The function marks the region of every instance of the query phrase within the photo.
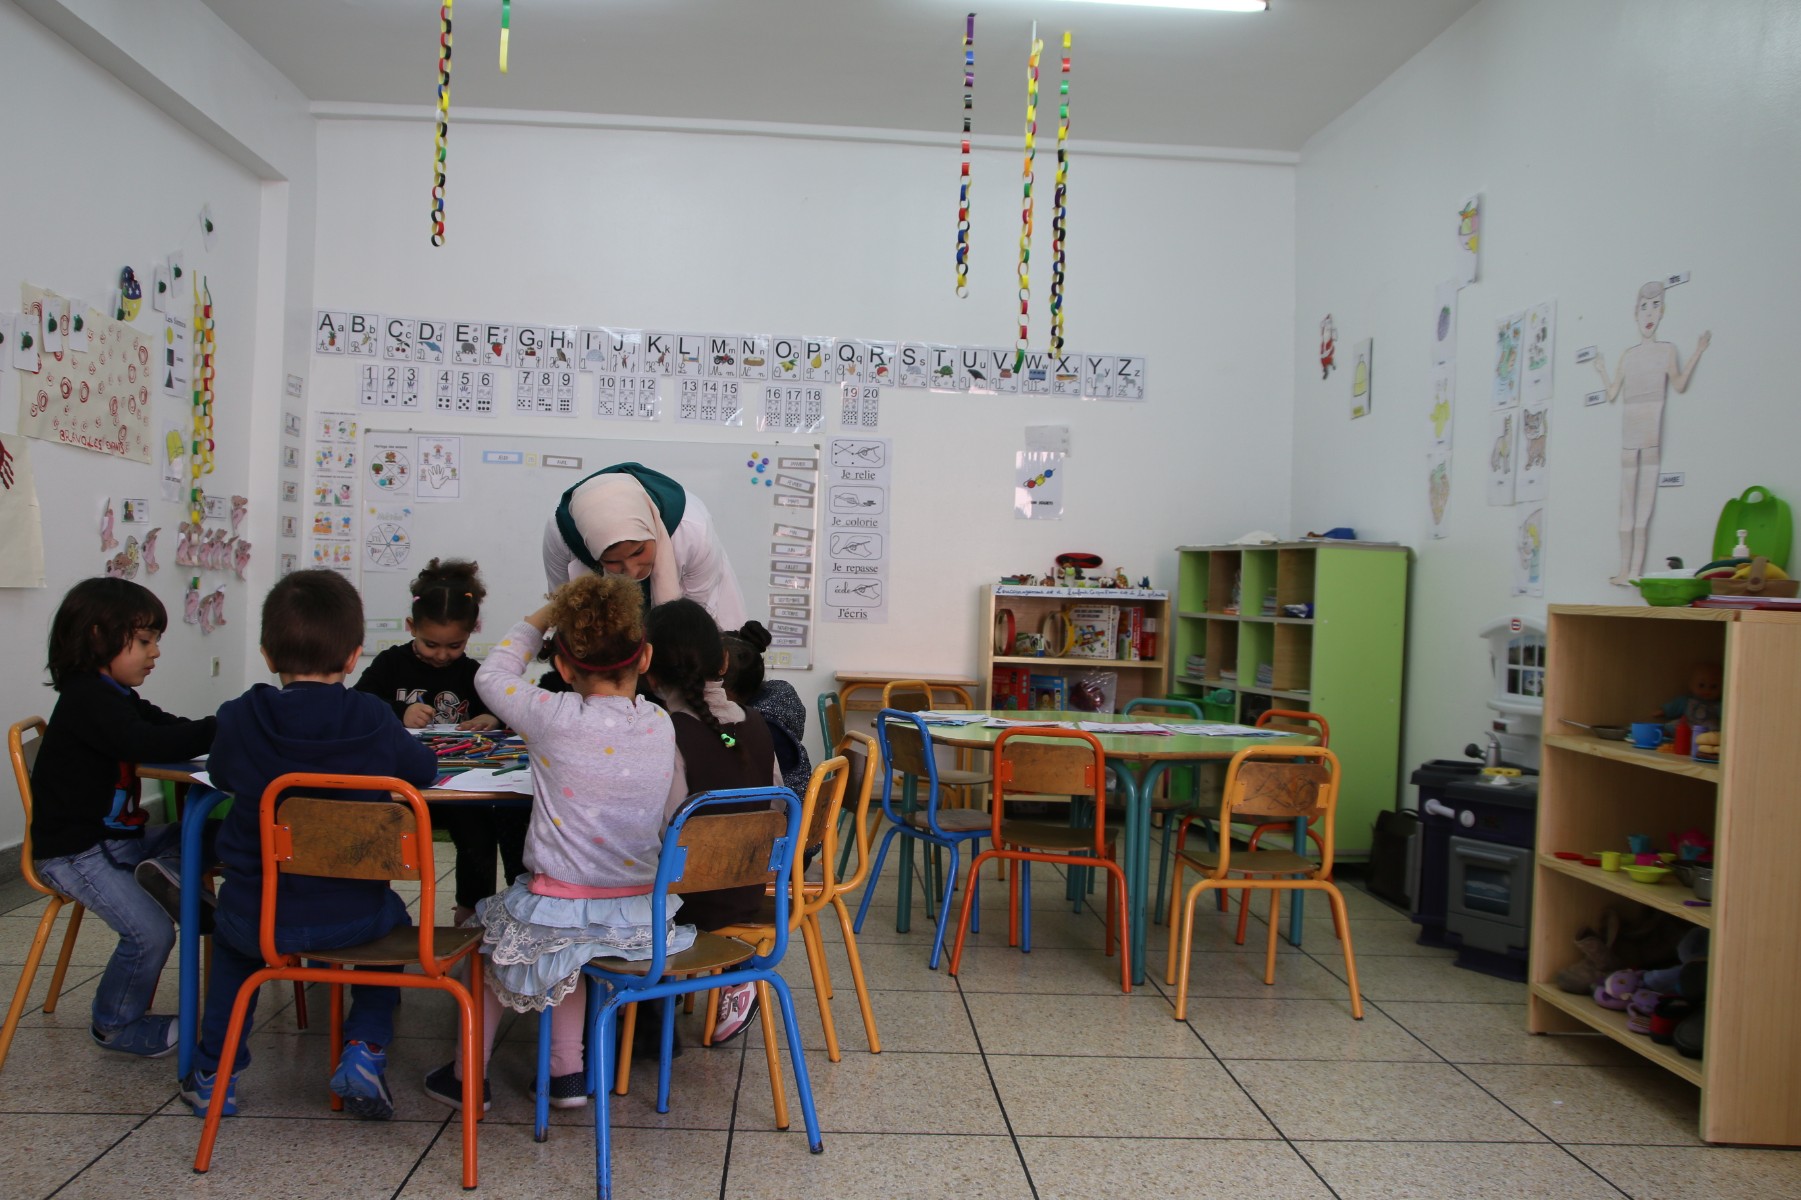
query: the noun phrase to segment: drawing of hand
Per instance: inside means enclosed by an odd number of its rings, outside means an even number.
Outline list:
[[[1698,358],[1709,346],[1711,342],[1711,331],[1705,331],[1699,336],[1695,357]]]

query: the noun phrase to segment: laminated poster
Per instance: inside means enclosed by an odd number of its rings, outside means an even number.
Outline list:
[[[1489,506],[1506,506],[1515,503],[1516,446],[1518,437],[1519,410],[1515,408],[1490,413],[1490,433],[1487,448],[1488,474],[1487,497]]]
[[[1522,368],[1522,343],[1524,334],[1525,312],[1516,312],[1498,321],[1496,327],[1492,394],[1493,404],[1496,409],[1510,408],[1520,403]]]
[[[1056,452],[1039,450],[1017,451],[1013,493],[1013,507],[1016,518],[1024,520],[1060,520],[1063,514],[1064,454]]]
[[[1518,521],[1515,546],[1513,594],[1543,597],[1544,593],[1543,565],[1544,561],[1544,506],[1535,505],[1522,511]]]
[[[1522,403],[1545,405],[1552,399],[1556,311],[1555,301],[1533,306],[1526,314],[1524,330],[1524,366],[1521,393]]]
[[[1547,468],[1550,406],[1526,404],[1518,408],[1519,430],[1517,449],[1519,459],[1516,472],[1515,502],[1544,500],[1548,491]]]
[[[462,440],[460,436],[428,435],[418,437],[414,498],[419,502],[454,501],[461,498]]]
[[[145,463],[152,463],[152,398],[157,393],[156,358],[151,341],[127,324],[103,319],[97,323],[92,350],[36,354],[35,372],[20,376],[19,434]],[[46,303],[58,304],[60,298],[28,284],[21,287],[21,303],[26,329],[33,328]]]
[[[822,606],[827,620],[868,624],[886,624],[891,502],[892,450],[890,439],[843,435],[829,439],[821,487],[824,494],[823,532],[826,540],[826,575]]]
[[[378,572],[406,572],[412,569],[409,565],[412,547],[412,510],[410,506],[385,503],[373,503],[366,506],[363,539],[363,565],[366,570]]]
[[[0,587],[43,587],[45,583],[41,517],[27,445],[23,438],[0,433]]]
[[[1428,532],[1431,539],[1442,539],[1448,536],[1448,506],[1451,482],[1450,454],[1448,450],[1429,452],[1426,465],[1428,506]]]

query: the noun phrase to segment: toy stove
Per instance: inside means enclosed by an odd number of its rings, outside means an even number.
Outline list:
[[[1501,785],[1488,782],[1478,761],[1433,760],[1417,768],[1410,780],[1419,788],[1420,871],[1414,920],[1421,928],[1418,943],[1458,949],[1456,965],[1504,978],[1526,979],[1538,782],[1536,773],[1522,774]]]
[[[1417,768],[1410,779],[1419,788],[1420,853],[1413,919],[1421,928],[1419,943],[1458,949],[1457,965],[1508,979],[1525,980],[1530,914],[1545,670],[1545,630],[1539,622],[1516,616],[1496,620],[1481,632],[1490,644],[1493,691],[1487,704],[1497,714],[1488,733],[1487,754],[1472,744],[1464,753],[1481,761],[1433,760]],[[1485,767],[1514,768],[1514,774],[1484,774]]]

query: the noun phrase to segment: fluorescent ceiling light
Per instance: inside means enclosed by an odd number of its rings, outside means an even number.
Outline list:
[[[1076,0],[1082,2],[1144,7],[1235,12],[1262,12],[1268,10],[1270,0]]]

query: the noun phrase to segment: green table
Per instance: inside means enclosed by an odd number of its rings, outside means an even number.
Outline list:
[[[1257,745],[1313,745],[1317,739],[1302,734],[1273,737],[1222,737],[1178,734],[1169,735],[1129,734],[1096,734],[1114,771],[1126,810],[1120,846],[1129,895],[1128,921],[1134,983],[1143,983],[1146,973],[1145,945],[1149,918],[1157,899],[1148,896],[1152,810],[1150,800],[1160,776],[1172,766],[1203,761],[1229,759],[1240,750]],[[933,725],[928,728],[935,744],[989,751],[1003,730],[975,724],[958,726]],[[1013,720],[1040,719],[1063,722],[1144,723],[1145,714],[1115,715],[1074,712],[1022,713],[1016,710],[994,710],[972,714]]]

